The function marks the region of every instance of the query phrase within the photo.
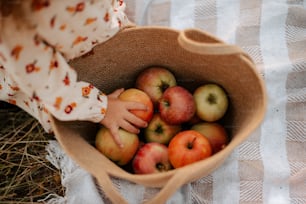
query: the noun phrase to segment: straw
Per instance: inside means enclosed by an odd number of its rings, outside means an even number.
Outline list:
[[[50,139],[54,139],[53,135],[45,133],[43,129],[35,119],[25,112],[17,108],[9,108],[0,108],[0,203],[35,203],[42,199],[46,198],[50,194],[54,194],[63,195],[64,190],[61,184],[60,173],[46,158],[47,151],[46,153],[45,147]]]

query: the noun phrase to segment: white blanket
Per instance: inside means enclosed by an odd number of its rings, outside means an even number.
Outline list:
[[[128,17],[138,25],[161,25],[179,29],[196,27],[212,33],[226,42],[240,46],[252,57],[265,81],[268,94],[268,108],[266,116],[261,126],[242,144],[233,152],[223,165],[210,175],[192,183],[186,184],[169,199],[167,203],[182,203],[186,204],[205,203],[227,204],[242,203],[265,203],[269,204],[306,203],[306,0],[181,0],[126,0]],[[62,183],[66,188],[66,194],[63,198],[53,195],[48,196],[50,203],[110,203],[105,196],[96,189],[91,176],[74,164],[69,159],[53,141],[48,148],[51,160],[63,173],[63,179]],[[159,189],[150,189],[121,180],[114,179],[115,184],[124,197],[131,203],[140,203],[145,198],[151,198]],[[61,151],[61,158],[53,157]]]

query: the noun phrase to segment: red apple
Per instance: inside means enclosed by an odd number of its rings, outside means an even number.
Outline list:
[[[188,121],[194,116],[196,108],[193,96],[192,95],[188,90],[183,87],[179,86],[175,86],[167,89],[162,96],[162,97],[159,102],[159,111],[161,115],[161,117],[165,122],[169,124],[176,125],[181,124]]]
[[[201,119],[205,121],[212,122],[216,121],[222,118],[226,112],[228,107],[228,98],[226,93],[224,89],[220,86],[216,84],[207,84],[199,87],[195,90],[193,95],[196,105],[196,113],[199,117]]]
[[[110,132],[107,128],[103,127],[98,131],[98,132],[96,136],[95,143],[96,148],[108,158],[117,164],[121,166],[125,165],[126,164],[130,161],[131,161],[135,154],[139,146],[139,139],[137,135],[126,131],[122,129],[119,129],[119,133],[120,139],[124,146],[122,148],[118,146],[118,145],[114,140],[111,133]]]
[[[156,142],[161,143],[167,145],[174,135],[178,133],[181,129],[181,126],[179,125],[171,125],[162,120],[159,113],[155,113],[153,117],[146,128],[144,130],[144,135],[147,143],[148,142]]]
[[[187,120],[187,125],[191,126],[201,122],[204,122],[196,115],[198,114],[194,114],[194,115],[188,122]]]
[[[212,149],[208,139],[198,132],[193,130],[186,130],[180,132],[176,135],[174,136],[170,142],[168,147],[169,159],[173,167],[176,168],[182,167],[189,164],[202,160],[211,156],[212,154]]]
[[[217,123],[202,122],[192,126],[191,129],[197,131],[207,138],[212,146],[213,154],[218,152],[224,148],[228,143],[229,139],[226,131],[224,127],[221,125]]]
[[[135,88],[130,88],[128,89],[127,89],[120,94],[119,97],[121,100],[139,102],[144,104],[147,106],[147,110],[146,111],[142,110],[131,110],[131,112],[140,118],[148,122],[150,121],[153,115],[154,111],[153,103],[149,96],[143,91],[140,90]]]
[[[155,105],[156,105],[158,101],[161,97],[165,90],[169,87],[175,86],[177,82],[175,77],[172,72],[165,68],[159,67],[151,67],[142,71],[138,76],[136,80],[135,87],[147,93],[150,97]]]
[[[139,174],[147,174],[163,172],[170,170],[172,167],[169,161],[168,156],[168,150],[167,146],[164,145],[159,143],[151,142],[153,143],[147,143],[139,149],[134,157],[132,164],[134,172],[134,173]]]

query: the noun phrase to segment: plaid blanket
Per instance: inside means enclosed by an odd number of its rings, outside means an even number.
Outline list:
[[[221,167],[211,174],[194,182],[186,184],[170,197],[166,204],[198,204],[202,203],[231,204],[237,203],[248,204],[266,203],[271,204],[306,204],[306,0],[163,0],[126,0],[128,17],[138,25],[157,25],[166,26],[178,29],[193,28],[200,28],[218,37],[228,43],[238,45],[252,57],[266,85],[268,97],[268,108],[264,121],[230,156]],[[88,174],[71,162],[67,162],[67,157],[55,142],[51,142],[48,148],[50,160],[54,162],[60,162],[57,167],[62,169],[63,184],[66,188],[66,198],[56,197],[48,200],[48,203],[111,203],[102,192],[102,201],[99,193],[94,188],[92,178],[86,179]],[[114,178],[113,182],[125,199],[132,204],[137,204],[155,195],[160,189],[149,188],[131,183],[127,181]]]
[[[306,203],[306,0],[188,0],[126,0],[129,18],[138,25],[160,25],[180,29],[196,27],[212,33],[226,42],[240,46],[252,57],[256,64],[258,69],[265,81],[268,95],[268,108],[266,116],[261,126],[242,144],[238,147],[220,168],[212,174],[197,181],[186,185],[178,192],[169,199],[168,203],[249,203]],[[150,198],[157,190],[144,188],[122,181],[117,181],[122,193],[132,203],[137,203],[144,198]]]

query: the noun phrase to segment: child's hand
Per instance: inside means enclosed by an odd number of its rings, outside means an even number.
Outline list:
[[[105,117],[104,118],[101,122],[101,124],[108,128],[110,131],[116,143],[121,147],[123,147],[123,144],[121,143],[118,131],[120,127],[121,128],[132,133],[138,134],[139,132],[139,128],[141,127],[143,128],[147,126],[147,122],[141,119],[130,112],[129,110],[135,109],[140,110],[146,110],[147,108],[145,105],[137,102],[129,102],[120,100],[118,97],[124,90],[125,89],[119,89],[108,95],[108,105]]]

